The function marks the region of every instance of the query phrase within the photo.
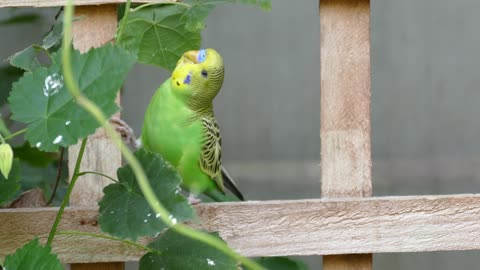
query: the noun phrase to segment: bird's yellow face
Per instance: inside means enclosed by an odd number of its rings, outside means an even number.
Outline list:
[[[203,49],[199,50],[194,50],[186,52],[181,56],[174,71],[173,71],[171,79],[172,87],[177,93],[179,92],[183,95],[202,98],[203,99],[212,101],[220,89],[223,82],[223,61],[221,56],[214,49]]]

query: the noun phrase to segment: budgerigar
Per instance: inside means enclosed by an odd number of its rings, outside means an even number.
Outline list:
[[[222,56],[213,48],[185,52],[178,62],[170,78],[163,83],[153,96],[146,111],[141,136],[141,144],[147,150],[159,153],[174,166],[177,168],[183,179],[183,186],[194,194],[203,193],[217,201],[227,200],[225,193],[225,187],[241,200],[243,200],[243,196],[222,166],[221,161],[222,155],[220,130],[214,115],[212,102],[222,86],[224,78],[224,66]]]

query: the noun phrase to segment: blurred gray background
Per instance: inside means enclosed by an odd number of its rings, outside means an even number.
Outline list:
[[[480,53],[479,16],[480,2],[473,0],[424,0],[418,1],[372,0],[372,115],[373,179],[374,195],[396,195],[474,193],[480,190],[480,121],[476,119],[480,112]],[[319,21],[317,0],[274,0],[271,12],[267,13],[252,7],[240,5],[227,5],[217,8],[208,19],[202,40],[205,47],[214,47],[223,54],[226,64],[226,77],[224,87],[215,102],[215,111],[223,133],[224,163],[247,197],[254,200],[314,198],[320,195],[319,140]],[[401,254],[378,254],[374,256],[375,269],[478,269],[480,251]],[[123,95],[123,117],[139,135],[144,111],[152,94],[168,74],[157,68],[138,65],[128,78]],[[55,10],[43,10],[46,19],[34,25],[0,26],[0,59],[5,58],[35,41],[39,41],[43,33],[50,28]],[[321,269],[321,257],[304,258],[314,269]],[[0,10],[0,19],[9,17],[9,10]]]

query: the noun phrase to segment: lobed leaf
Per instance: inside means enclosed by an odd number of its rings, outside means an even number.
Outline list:
[[[142,8],[135,12],[130,13],[127,19],[125,27],[122,34],[117,42],[131,52],[138,55],[138,61],[142,63],[155,65],[172,71],[180,57],[185,51],[199,48],[201,40],[199,29],[193,31],[185,29],[185,23],[181,18],[188,8],[180,5],[161,5]]]
[[[99,221],[102,231],[106,232],[117,237],[135,240],[141,236],[155,236],[167,227],[165,223],[154,212],[150,207],[143,195],[138,184],[131,167],[128,165],[117,170],[118,183],[111,184],[104,188],[104,196],[99,203],[100,209]],[[141,149],[134,154],[142,165],[149,180],[153,190],[159,200],[171,214],[170,219],[175,222],[181,222],[195,217],[194,211],[186,200],[180,193],[181,178],[175,169],[158,154],[151,153]]]
[[[41,46],[35,45],[30,45],[30,46],[21,51],[18,52],[8,58],[9,61],[12,66],[31,72],[38,68],[42,66],[40,62],[37,57],[38,57],[39,53],[43,50]]]
[[[13,119],[27,124],[28,128],[25,137],[32,145],[44,151],[57,151],[60,145],[64,147],[77,143],[77,140],[93,133],[99,125],[91,115],[78,105],[64,84],[61,61],[61,53],[55,53],[53,57],[53,63],[49,68],[41,67],[31,73],[27,73],[17,82],[13,84],[13,88],[9,98]],[[108,117],[118,110],[115,100],[117,92],[122,84],[125,77],[135,61],[134,57],[122,48],[110,45],[91,50],[84,54],[74,51],[71,60],[74,78],[83,94],[92,101],[97,104]]]
[[[58,258],[56,254],[51,253],[51,247],[44,247],[39,244],[38,238],[35,238],[21,248],[17,249],[15,253],[11,255],[6,256],[5,261],[3,268],[6,269],[36,270],[62,270],[64,269]]]
[[[201,242],[188,237],[183,236],[171,228],[149,244],[148,247],[155,251],[145,254],[140,261],[140,270],[169,269],[196,270],[209,270],[213,269],[230,270],[238,270],[238,264],[234,259],[215,248]],[[208,233],[210,234],[220,239],[217,233]]]

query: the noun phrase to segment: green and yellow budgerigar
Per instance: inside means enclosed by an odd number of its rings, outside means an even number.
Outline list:
[[[243,196],[223,168],[221,162],[222,155],[220,130],[214,115],[212,102],[222,86],[224,77],[224,66],[222,56],[212,48],[185,52],[178,62],[170,78],[163,83],[153,96],[146,111],[141,136],[141,144],[147,150],[159,153],[174,166],[177,168],[183,179],[183,186],[194,194],[203,193],[217,201],[227,200],[225,193],[225,186],[237,197],[243,201]]]

